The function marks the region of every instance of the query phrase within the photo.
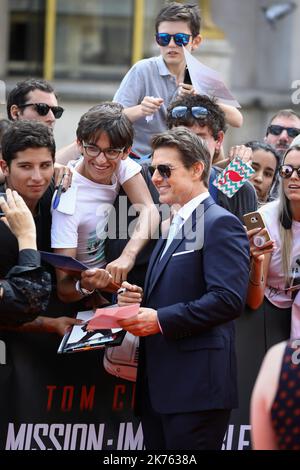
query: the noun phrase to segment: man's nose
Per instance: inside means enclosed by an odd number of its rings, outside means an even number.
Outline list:
[[[170,40],[169,45],[170,47],[170,45],[174,47],[175,46],[177,46],[177,43],[176,45],[173,35]]]
[[[155,169],[151,179],[152,179],[152,181],[155,185],[155,181],[161,181],[163,179],[158,170],[156,169]]]
[[[36,181],[41,180],[43,178],[41,172],[39,168],[35,169],[34,168],[32,175],[32,179]]]
[[[107,159],[105,153],[101,150],[99,154],[96,158],[96,161],[101,161],[99,162],[107,161]]]
[[[286,129],[285,130],[284,128],[279,136],[279,140],[282,141],[288,141],[289,139],[289,137]]]

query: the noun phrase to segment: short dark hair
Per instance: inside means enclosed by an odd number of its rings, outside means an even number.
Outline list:
[[[216,100],[205,95],[186,95],[172,102],[167,109],[167,124],[168,128],[180,126],[191,127],[196,124],[202,127],[206,126],[210,129],[215,140],[217,140],[219,131],[226,132],[227,127],[226,125],[225,114],[218,104],[217,105]],[[207,108],[208,113],[205,117],[195,118],[189,110],[183,117],[176,118],[172,117],[172,110],[178,106],[187,106],[187,108],[198,107],[196,106]]]
[[[200,33],[201,19],[199,7],[195,4],[183,4],[176,2],[171,2],[163,7],[158,14],[155,21],[155,28],[157,34],[160,23],[167,21],[174,22],[179,21],[183,21],[187,23],[190,28],[193,37],[195,37]]]
[[[14,105],[20,106],[26,103],[28,97],[28,93],[37,89],[47,93],[54,93],[54,90],[51,84],[45,80],[39,79],[30,78],[23,81],[18,82],[14,88],[9,92],[7,99],[7,115],[10,120],[13,120],[12,116],[10,111],[13,104]]]
[[[1,150],[1,145],[2,137],[4,133],[11,124],[11,122],[9,120],[5,119],[0,119],[0,152]]]
[[[295,117],[299,119],[300,121],[300,115],[293,110],[291,109],[281,109],[283,110],[279,110],[276,114],[272,116],[267,127],[266,134],[267,136],[269,132],[269,127],[272,123],[277,117],[287,117],[285,118]]]
[[[32,148],[47,148],[51,154],[54,163],[56,148],[52,130],[47,126],[37,121],[29,121],[24,120],[13,122],[4,133],[1,144],[2,144],[2,157],[10,168],[11,163],[16,157],[17,152],[26,150]]]
[[[95,143],[98,139],[100,135],[104,132],[108,135],[112,146],[119,148],[124,147],[127,149],[133,144],[133,126],[129,119],[124,112],[124,108],[121,104],[113,102],[103,102],[93,107],[82,116],[79,122],[76,133],[77,137],[80,142],[85,141],[88,143]]]
[[[195,162],[196,163],[200,161],[204,163],[204,168],[202,176],[202,180],[205,186],[208,187],[208,182],[210,173],[211,161],[211,156],[204,140],[185,127],[179,126],[154,136],[152,140],[152,147],[153,151],[162,147],[169,147],[177,149],[180,153],[182,162],[185,168],[191,168]]]

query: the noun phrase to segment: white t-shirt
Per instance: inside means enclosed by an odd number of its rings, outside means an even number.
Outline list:
[[[51,244],[53,248],[77,248],[76,258],[85,264],[89,267],[101,267],[105,265],[104,246],[106,235],[105,230],[111,209],[118,194],[121,185],[141,171],[141,166],[129,158],[124,159],[119,162],[116,173],[112,174],[112,185],[98,184],[79,174],[76,169],[83,159],[81,159],[77,162],[73,171],[72,186],[70,190],[62,194],[60,202],[57,209],[52,211]],[[66,206],[72,207],[71,214],[62,212]]]
[[[281,290],[285,288],[285,281],[283,271],[281,256],[281,241],[279,233],[279,222],[278,218],[279,208],[279,203],[277,200],[263,206],[259,211],[262,215],[271,237],[275,242],[276,246],[271,256],[267,281],[267,286],[265,291],[265,295],[271,303],[280,308],[287,308],[291,306],[291,292],[282,292]],[[293,277],[300,277],[300,222],[293,221],[292,226],[292,235],[293,237],[291,259],[291,280]]]

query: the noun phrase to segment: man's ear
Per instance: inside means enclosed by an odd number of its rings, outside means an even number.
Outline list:
[[[224,139],[224,133],[223,131],[219,131],[218,133],[218,137],[217,137],[215,150],[218,152],[220,152],[220,149],[223,143]]]
[[[6,161],[2,159],[0,159],[0,168],[2,172],[5,177],[8,176],[9,176],[9,169],[8,165]]]
[[[194,175],[196,180],[200,180],[204,170],[204,163],[201,161],[199,161],[193,164],[193,177]]]
[[[15,104],[11,106],[10,111],[11,116],[13,120],[18,120],[20,112],[19,107]]]
[[[129,149],[124,150],[123,154],[121,158],[123,160],[125,160],[127,158],[131,151],[132,147],[127,148]]]
[[[199,33],[197,36],[193,38],[192,42],[192,46],[191,50],[193,51],[199,47],[202,41],[202,37]]]
[[[76,142],[76,143],[81,154],[83,155],[83,147],[82,142],[77,139]]]

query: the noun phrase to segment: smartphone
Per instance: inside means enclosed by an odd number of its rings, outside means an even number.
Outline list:
[[[192,85],[192,83],[190,75],[187,67],[186,66],[184,78],[183,82],[186,84]]]
[[[7,196],[6,193],[0,192],[0,197],[2,197],[6,200],[7,200]],[[1,209],[1,206],[0,209],[0,217],[3,217],[4,215],[4,214]]]
[[[257,228],[262,228],[260,229],[266,228],[262,215],[258,212],[250,212],[252,213],[244,214],[243,218],[248,231]],[[271,240],[271,239],[270,235],[268,231],[262,235],[258,235],[254,236],[253,241],[254,244],[258,247],[259,247]]]

